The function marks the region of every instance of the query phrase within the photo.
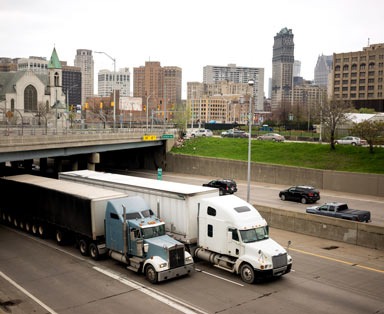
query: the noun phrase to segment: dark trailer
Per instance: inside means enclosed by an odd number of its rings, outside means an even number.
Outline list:
[[[85,185],[79,183],[67,182],[43,177],[28,175],[18,175],[13,176],[0,178],[0,189],[3,196],[0,205],[1,216],[2,220],[17,227],[25,229],[43,237],[49,231],[55,232],[57,237],[64,233],[71,233],[78,237],[86,237],[93,240],[104,241],[104,218],[107,201],[112,199],[126,197],[123,193]]]

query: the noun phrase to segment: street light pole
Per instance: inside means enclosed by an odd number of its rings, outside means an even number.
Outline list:
[[[252,95],[253,89],[251,90],[249,101],[249,111],[248,122],[249,126],[248,145],[248,154],[247,173],[247,202],[251,201],[250,200],[250,186],[251,166],[251,141],[252,121]],[[249,80],[248,85],[252,88],[254,84],[254,80]]]
[[[149,117],[148,119],[149,104],[149,100],[152,95],[148,95],[150,96],[147,96],[146,103],[146,131],[148,134],[148,121]]]
[[[116,120],[116,91],[115,87],[116,75],[116,59],[112,57],[108,54],[105,52],[103,52],[95,51],[95,53],[103,54],[110,58],[113,61],[114,65],[113,83],[113,100],[114,104],[113,109],[113,129],[115,132]]]

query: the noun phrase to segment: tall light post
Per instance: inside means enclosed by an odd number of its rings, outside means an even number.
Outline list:
[[[252,89],[250,94],[249,103],[248,123],[249,125],[248,144],[248,155],[247,174],[247,202],[249,202],[250,198],[250,186],[251,166],[251,141],[252,121],[252,97],[254,81],[253,80],[249,80],[248,82],[248,86]]]
[[[148,95],[150,96],[147,96],[146,103],[146,131],[148,134],[148,124],[149,116],[148,118],[149,104],[149,100],[152,95]]]
[[[116,59],[112,57],[108,54],[105,52],[103,52],[95,51],[95,53],[103,54],[110,58],[113,61],[114,65],[113,83],[113,104],[114,102],[113,111],[113,129],[115,132],[116,118],[116,91],[115,87],[116,73]]]

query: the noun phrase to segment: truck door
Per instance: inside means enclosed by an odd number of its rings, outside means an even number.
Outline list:
[[[240,244],[238,230],[235,228],[228,227],[227,238],[228,242],[227,246],[228,250],[227,253],[228,255],[238,257],[240,254]]]
[[[113,212],[109,212],[109,217],[107,217],[106,224],[106,244],[109,249],[120,252],[123,252],[124,246],[122,239],[123,239],[123,225],[117,213]]]

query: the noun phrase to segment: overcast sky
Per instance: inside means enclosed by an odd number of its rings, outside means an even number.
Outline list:
[[[306,79],[313,79],[316,62],[319,55],[331,55],[335,53],[357,51],[368,45],[368,40],[371,44],[384,42],[384,0],[276,0],[268,1],[246,0],[107,0],[0,0],[0,57],[18,57],[41,56],[49,59],[54,46],[61,61],[67,61],[68,65],[73,65],[77,49],[89,49],[95,51],[104,51],[116,59],[116,68],[129,67],[132,75],[133,67],[144,66],[146,61],[159,61],[162,66],[178,66],[182,68],[183,78],[183,98],[186,94],[187,81],[203,81],[203,67],[207,65],[225,66],[231,64],[247,67],[260,67],[265,69],[265,91],[267,96],[268,80],[271,75],[273,41],[276,34],[284,27],[293,30],[295,49],[295,60],[301,60],[301,75]],[[113,63],[106,55],[94,54],[95,80],[100,69],[113,70]]]

